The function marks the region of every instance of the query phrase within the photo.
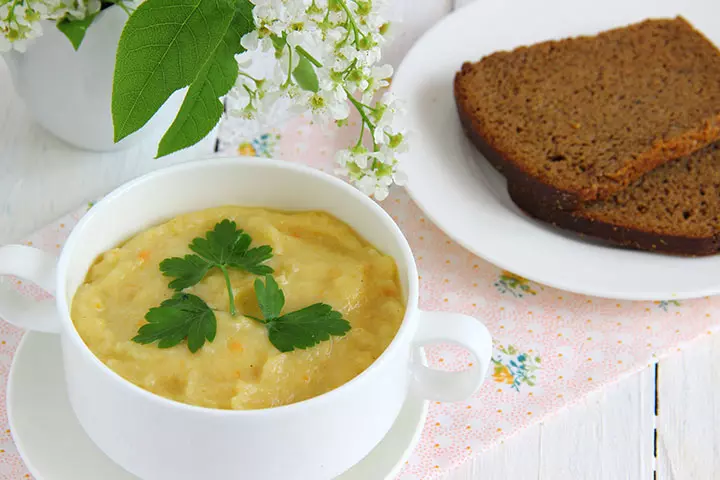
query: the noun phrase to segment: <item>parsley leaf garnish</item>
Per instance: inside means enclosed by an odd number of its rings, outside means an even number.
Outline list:
[[[187,338],[187,345],[189,350],[194,353],[204,346],[206,340],[211,342],[215,339],[217,328],[217,322],[213,310],[200,298],[194,295],[185,293],[176,293],[171,299],[164,301],[159,307],[151,308],[145,317],[148,323],[139,328],[137,335],[132,339],[135,343],[148,344],[158,341],[158,348],[171,348]]]
[[[351,328],[350,322],[342,318],[342,314],[326,304],[318,303],[284,315],[280,315],[285,303],[284,294],[272,276],[266,275],[264,284],[261,279],[257,279],[254,284],[257,300],[264,319],[247,316],[266,325],[270,342],[281,352],[289,352],[295,349],[306,349],[314,346],[323,341],[327,340],[332,336],[344,336]]]
[[[254,282],[255,293],[263,319],[245,315],[265,325],[270,342],[281,352],[310,348],[335,336],[344,336],[351,328],[351,324],[328,304],[318,303],[299,310],[281,315],[285,302],[285,295],[271,275],[274,269],[262,263],[273,257],[272,247],[266,245],[250,249],[251,237],[237,226],[235,222],[224,219],[203,237],[196,238],[188,245],[193,254],[166,259],[160,263],[160,270],[165,276],[174,278],[168,286],[177,291],[172,298],[163,302],[160,306],[149,310],[145,317],[148,323],[140,327],[133,341],[142,344],[158,343],[158,348],[171,348],[186,339],[189,351],[194,353],[204,346],[206,340],[213,343],[217,330],[217,321],[214,311],[200,298],[192,294],[182,293],[183,289],[196,285],[214,268],[218,268],[224,275],[229,298],[230,313],[236,316],[236,308],[228,268],[239,268],[252,274],[264,276],[264,280],[258,279]]]
[[[196,238],[190,243],[189,248],[196,253],[181,257],[169,258],[160,263],[160,269],[165,276],[175,277],[169,284],[170,288],[179,291],[199,283],[212,268],[218,267],[224,275],[228,292],[230,314],[236,316],[236,310],[232,288],[227,268],[237,268],[256,275],[267,275],[273,272],[272,268],[262,263],[273,257],[272,247],[265,245],[249,249],[252,240],[250,236],[242,230],[238,229],[235,222],[225,219],[215,225],[214,229],[206,234],[205,238],[200,237]]]

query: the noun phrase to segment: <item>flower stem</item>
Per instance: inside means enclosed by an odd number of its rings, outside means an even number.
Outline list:
[[[364,128],[366,124],[370,131],[373,144],[373,151],[377,150],[377,145],[375,141],[374,134],[375,126],[367,115],[365,111],[366,106],[362,103],[355,99],[349,91],[345,88],[348,98],[353,105],[359,113],[363,121],[361,128],[360,139],[358,145],[362,142],[364,132]]]
[[[362,123],[360,130],[360,133],[357,144],[356,143],[356,148],[361,146],[363,140],[365,127],[366,124],[364,119],[363,118]]]
[[[9,8],[8,16],[7,18],[9,22],[15,20],[17,24],[17,22],[15,19],[15,8],[18,4],[22,3],[22,0],[14,0]]]
[[[123,0],[118,0],[114,2],[117,6],[119,6],[128,16],[132,16],[133,10],[128,7],[128,6],[124,4]]]
[[[249,99],[248,104],[245,108],[246,111],[251,111],[256,107],[252,104],[257,98],[257,90],[251,90],[247,85],[243,85],[243,87],[249,95]]]
[[[352,70],[353,69],[354,69],[357,64],[357,59],[354,59],[350,65],[341,73],[343,75],[343,79],[346,79],[350,74]]]
[[[323,64],[316,59],[308,52],[303,47],[298,45],[296,48],[297,52],[304,57],[314,65],[319,68],[323,68]]]
[[[248,78],[257,84],[260,80],[250,75],[245,72],[241,71],[239,71],[238,74],[247,78]]]
[[[336,46],[338,49],[343,46],[346,45],[349,39],[350,35],[352,29],[350,28],[346,28],[346,33],[342,40],[337,43]],[[347,27],[347,21],[345,25]]]
[[[365,105],[360,102],[354,98],[350,92],[346,88],[345,90],[348,98],[355,108],[356,108],[364,122],[370,129],[374,130],[375,126],[374,125],[367,115],[364,110]]]
[[[350,10],[347,6],[345,0],[336,0],[337,2],[345,12],[348,19],[352,27],[355,39],[355,44],[359,43],[359,28]]]
[[[288,70],[288,76],[286,81],[283,86],[283,88],[285,88],[289,87],[291,83],[292,69],[293,49],[289,46],[291,45],[287,45],[288,51],[289,51]]]
[[[219,267],[223,274],[225,279],[226,285],[228,291],[229,303],[229,310],[232,317],[236,316],[237,312],[235,305],[234,296],[230,279],[228,271],[225,266],[219,266]]]

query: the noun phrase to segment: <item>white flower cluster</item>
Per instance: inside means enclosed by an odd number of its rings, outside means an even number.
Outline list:
[[[358,112],[361,124],[358,141],[353,147],[337,153],[338,174],[347,175],[360,190],[382,201],[393,183],[400,184],[404,179],[398,168],[397,154],[406,148],[406,136],[393,128],[393,120],[401,111],[394,97],[384,91],[394,70],[388,65],[381,65],[381,48],[385,42],[388,25],[383,19],[382,12],[386,0],[253,0],[256,30],[242,37],[242,45],[248,51],[238,56],[241,73],[231,94],[235,108],[230,112],[250,119],[272,110],[280,98],[289,99],[298,112],[311,112],[316,122],[334,120],[340,125],[346,125],[352,108]],[[251,74],[250,62],[257,63],[259,59],[274,64],[273,73]]]
[[[12,50],[24,52],[29,41],[42,35],[42,29],[41,20],[56,20],[66,17],[80,20],[91,14],[97,13],[101,7],[101,0],[0,0],[0,52]]]

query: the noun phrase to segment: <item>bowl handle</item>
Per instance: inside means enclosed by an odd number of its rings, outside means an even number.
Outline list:
[[[483,383],[488,370],[492,351],[492,338],[486,327],[477,318],[455,313],[418,311],[419,325],[414,342],[416,347],[420,347],[431,344],[446,343],[456,344],[466,349],[474,356],[474,360],[466,370],[456,372],[440,371],[424,365],[418,355],[413,359],[412,368],[414,387],[419,394],[427,399],[447,402],[465,400],[472,396]]]
[[[51,295],[55,295],[55,277],[57,257],[36,248],[18,245],[0,246],[0,276],[7,275],[12,275],[34,283]],[[54,299],[38,300],[21,295],[13,288],[1,288],[0,293],[0,318],[20,328],[44,332],[57,333],[61,330]]]

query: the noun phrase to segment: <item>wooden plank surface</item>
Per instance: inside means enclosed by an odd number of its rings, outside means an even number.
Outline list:
[[[654,368],[650,367],[618,383],[590,396],[579,405],[548,420],[541,429],[541,458],[539,479],[595,479],[599,480],[652,479],[655,390]]]
[[[658,377],[658,412],[657,479],[662,480],[700,480],[720,478],[720,336],[715,334],[696,342],[681,352],[676,354],[661,362]]]
[[[482,454],[477,458],[449,476],[449,480],[512,479],[563,480],[618,480],[653,479],[653,423],[655,399],[654,390],[655,377],[654,368],[648,368],[609,387],[601,392],[595,393],[579,404],[559,413],[542,424],[521,432],[515,437]]]

